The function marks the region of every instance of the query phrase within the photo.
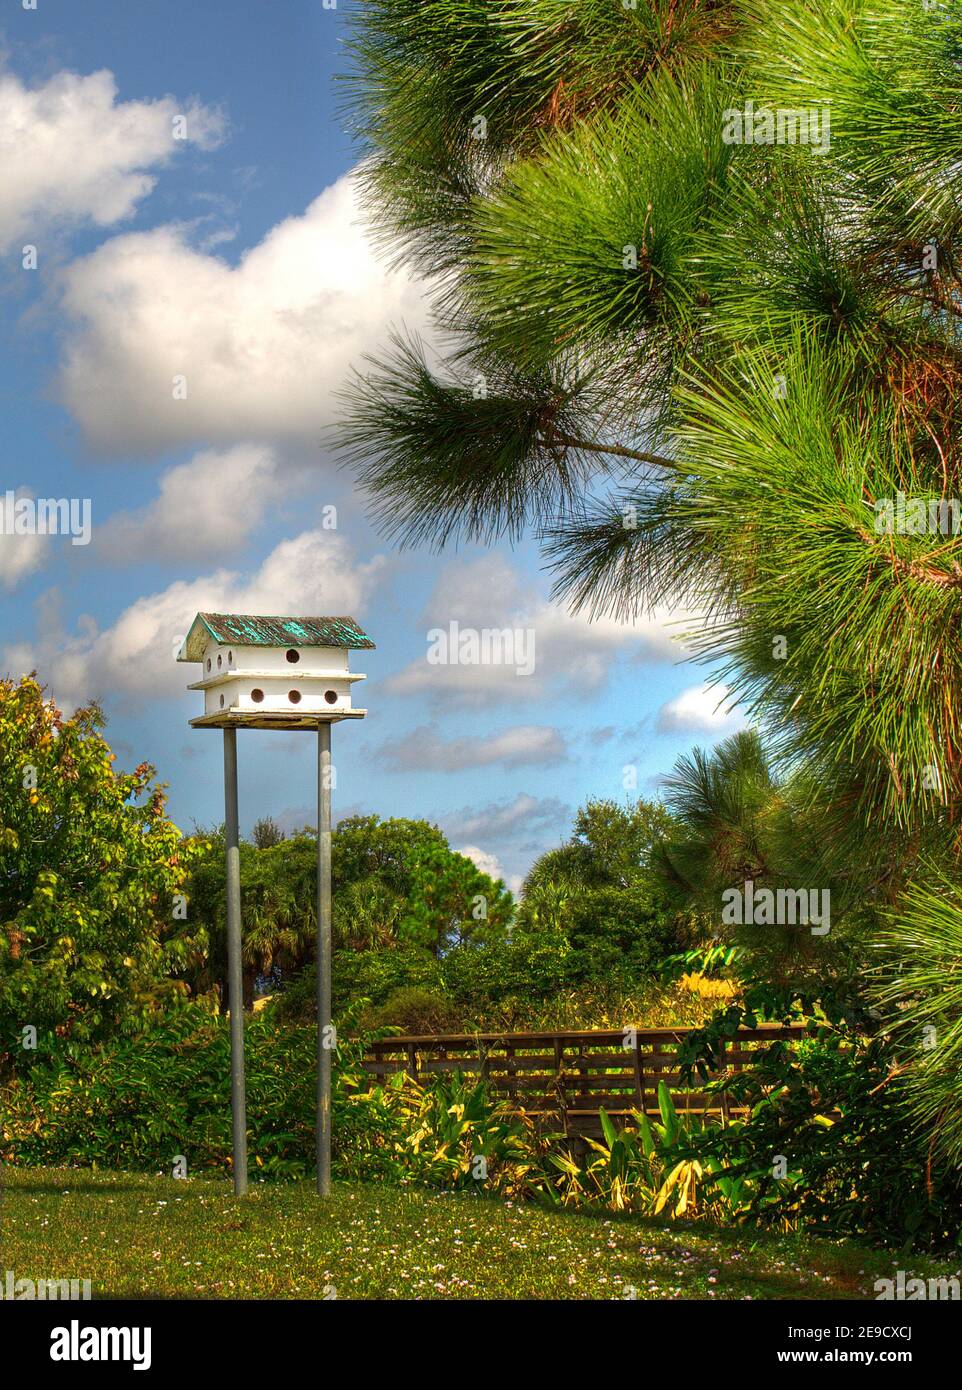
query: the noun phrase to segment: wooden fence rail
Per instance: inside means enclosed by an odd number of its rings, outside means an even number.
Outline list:
[[[484,1077],[495,1091],[511,1098],[531,1114],[562,1124],[566,1133],[591,1133],[599,1130],[599,1110],[603,1107],[616,1123],[624,1122],[636,1110],[657,1115],[659,1081],[665,1081],[679,1113],[735,1113],[724,1095],[705,1092],[702,1082],[686,1083],[679,1070],[678,1049],[691,1030],[656,1028],[652,1029],[397,1036],[373,1043],[364,1061],[365,1070],[383,1084],[392,1074],[403,1070],[421,1083],[437,1075],[458,1072],[467,1077]],[[743,1028],[724,1042],[723,1064],[711,1079],[749,1068],[758,1050],[776,1040],[803,1037],[805,1025],[764,1025],[751,1029]]]

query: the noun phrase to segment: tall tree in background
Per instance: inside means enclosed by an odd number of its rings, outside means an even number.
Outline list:
[[[514,914],[513,898],[502,882],[480,871],[473,861],[451,849],[443,832],[427,822],[400,818],[384,820],[374,815],[348,817],[337,824],[332,836],[333,930],[336,951],[388,950],[405,946],[422,948],[438,956],[461,942],[504,934]],[[316,838],[308,832],[278,839],[264,833],[262,820],[254,826],[253,843],[240,843],[241,892],[245,908],[243,951],[245,1003],[252,1004],[256,976],[278,966],[290,978],[314,959],[316,933]],[[220,998],[226,997],[226,889],[222,828],[199,832],[191,881],[192,919],[203,924],[210,953],[194,967],[189,980],[195,993],[205,994],[216,985]]]
[[[627,615],[667,601],[687,611],[692,642],[763,727],[775,760],[803,776],[831,826],[822,844],[863,866],[865,893],[894,907],[926,883],[934,904],[947,902],[934,863],[957,882],[962,812],[962,546],[951,501],[960,497],[962,141],[962,8],[913,0],[580,0],[365,0],[360,9],[352,101],[370,152],[363,177],[371,216],[391,254],[435,283],[440,359],[400,333],[391,354],[360,371],[347,401],[341,439],[389,532],[404,542],[489,541],[531,527],[542,536],[561,596],[592,611]]]
[[[662,959],[688,942],[687,903],[669,903],[662,875],[652,867],[665,839],[675,827],[673,819],[661,804],[641,798],[621,804],[608,800],[590,801],[577,812],[569,840],[539,857],[526,878],[517,924],[518,933],[534,940],[563,941],[578,959],[581,976],[601,981],[636,981],[649,975]]]
[[[542,855],[529,872],[525,885],[526,894],[548,882],[564,881],[589,887],[624,887],[648,869],[654,850],[672,827],[672,818],[660,803],[639,798],[623,805],[608,799],[592,800],[577,811],[571,836],[565,844]]]
[[[861,867],[822,850],[824,828],[818,808],[813,812],[804,774],[777,778],[758,734],[745,730],[721,742],[710,754],[698,748],[679,758],[661,790],[672,819],[670,831],[654,846],[653,869],[661,876],[672,898],[696,913],[715,939],[741,948],[741,975],[749,982],[769,982],[816,997],[831,983],[837,991],[851,992],[851,980],[865,970],[865,930],[879,925],[866,902]],[[790,921],[728,922],[719,910],[727,889],[746,891],[750,882],[753,890],[794,890],[817,882],[829,895],[829,931],[812,934],[804,914],[792,913]]]

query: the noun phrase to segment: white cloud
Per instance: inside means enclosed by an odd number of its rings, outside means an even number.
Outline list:
[[[195,613],[202,610],[255,613],[357,613],[363,610],[384,563],[381,556],[359,565],[347,541],[329,531],[310,531],[280,543],[251,576],[223,569],[192,581],[177,581],[161,592],[139,598],[127,607],[110,627],[100,631],[92,620],[82,620],[75,635],[49,630],[34,646],[7,647],[2,667],[16,675],[35,667],[55,698],[66,707],[116,693],[145,700],[179,694],[196,675],[194,667],[175,663],[174,656]]]
[[[523,875],[516,873],[506,873],[498,857],[477,847],[471,845],[458,848],[456,852],[470,859],[479,870],[495,880],[501,880],[513,895],[519,896],[523,885]]]
[[[487,872],[495,872],[485,866],[484,859],[497,866],[497,873],[516,894],[534,859],[563,838],[571,819],[571,809],[555,797],[538,798],[523,792],[514,797],[482,807],[469,807],[441,818],[441,826],[452,844],[467,847],[458,849]]]
[[[568,755],[565,740],[555,727],[540,725],[518,725],[489,736],[467,736],[445,740],[432,725],[415,728],[399,742],[385,742],[374,754],[391,771],[407,771],[456,772],[468,768],[500,764],[506,767],[557,763]]]
[[[323,192],[306,211],[277,225],[235,265],[188,245],[186,229],[172,226],[112,239],[64,272],[63,305],[69,321],[61,378],[62,397],[94,445],[109,450],[160,450],[194,443],[227,444],[258,439],[310,441],[314,445],[337,411],[334,392],[343,384],[348,367],[382,342],[387,324],[398,319],[421,330],[427,326],[426,306],[420,285],[402,273],[389,273],[375,257],[363,230],[352,177],[348,174]],[[174,378],[186,378],[186,399],[174,399]]]
[[[566,823],[569,809],[555,798],[537,798],[526,793],[518,793],[513,799],[491,804],[481,809],[469,808],[445,817],[442,826],[449,835],[474,841],[515,844],[524,838],[530,839],[546,827],[556,828]]]
[[[739,711],[732,708],[727,687],[723,685],[710,686],[705,683],[685,689],[677,696],[662,705],[658,713],[657,728],[659,733],[703,733],[718,737],[726,736],[747,726],[747,722]]]
[[[57,542],[48,537],[35,534],[6,534],[4,496],[0,492],[0,586],[11,591],[25,578],[42,567],[44,556],[44,547]],[[15,498],[32,497],[32,493],[25,488],[15,489]]]
[[[499,861],[496,856],[477,847],[469,845],[457,848],[456,852],[471,860],[480,871],[495,879],[504,879],[504,873]]]
[[[149,559],[176,560],[200,557],[217,558],[230,554],[243,544],[260,521],[277,488],[278,460],[274,451],[265,445],[245,444],[225,451],[205,450],[187,462],[167,469],[160,479],[158,497],[147,506],[135,511],[113,513],[94,533],[98,558],[105,562],[123,564]]]
[[[425,653],[388,680],[387,689],[401,695],[423,695],[457,706],[477,707],[509,701],[541,701],[560,691],[578,697],[599,693],[606,684],[612,664],[620,656],[646,663],[676,659],[684,654],[679,639],[687,614],[663,609],[630,625],[608,618],[591,621],[541,597],[504,558],[493,554],[467,565],[448,567],[442,574],[425,612]],[[510,631],[518,634],[522,656],[533,650],[534,662],[530,674],[520,674],[516,664],[486,662],[434,664],[428,659],[434,640],[429,634],[447,628],[456,621],[460,629]]]
[[[221,115],[194,102],[183,104],[168,96],[158,100],[118,102],[116,81],[105,69],[85,76],[63,71],[30,88],[9,71],[0,71],[0,246],[37,243],[48,230],[79,224],[111,225],[129,217],[157,182],[146,170],[164,165],[190,142],[206,148],[218,142],[224,132]],[[180,116],[184,121],[182,139],[175,123]]]

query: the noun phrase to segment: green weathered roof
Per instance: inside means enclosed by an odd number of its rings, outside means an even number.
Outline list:
[[[346,616],[298,617],[223,614],[202,612],[197,614],[177,658],[182,661],[200,661],[208,641],[212,638],[221,644],[241,646],[279,647],[313,646],[358,649],[373,649],[375,645],[352,618]]]

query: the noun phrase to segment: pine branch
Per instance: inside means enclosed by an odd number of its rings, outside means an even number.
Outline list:
[[[558,444],[581,452],[602,454],[634,460],[669,470],[672,466],[672,460],[665,456],[648,453],[625,446],[575,438],[557,431],[550,431],[543,442],[549,447]]]

